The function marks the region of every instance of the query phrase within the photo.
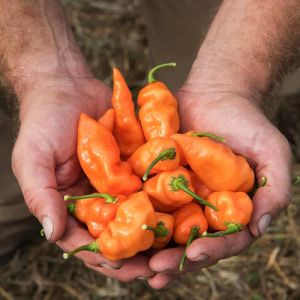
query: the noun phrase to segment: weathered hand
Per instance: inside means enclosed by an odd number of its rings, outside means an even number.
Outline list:
[[[90,186],[87,179],[83,175],[76,155],[77,133],[77,124],[80,113],[84,112],[98,119],[110,105],[111,90],[95,79],[55,78],[51,77],[41,81],[28,92],[21,101],[20,119],[21,123],[20,131],[13,152],[13,169],[21,187],[26,202],[30,210],[38,219],[43,226],[47,239],[52,242],[57,242],[60,247],[68,251],[78,246],[92,241],[92,237],[71,217],[67,218],[67,212],[63,198],[64,194],[84,194],[90,192]],[[123,262],[112,262],[105,259],[99,254],[83,252],[77,255],[87,266],[95,268],[101,272],[125,280],[133,279],[137,276],[148,276],[153,273],[148,266],[148,260],[144,257],[139,257]],[[100,266],[118,268],[123,264],[122,269],[113,271],[98,267]],[[134,264],[136,268],[134,272],[128,272],[128,268]]]
[[[257,191],[253,199],[254,210],[250,224],[241,232],[228,236],[216,238],[202,238],[194,241],[187,250],[187,256],[188,260],[185,267],[185,271],[194,271],[215,264],[218,260],[238,254],[250,245],[256,237],[262,236],[270,222],[282,209],[288,205],[290,200],[291,180],[290,170],[291,160],[291,155],[288,142],[274,126],[270,123],[256,103],[234,93],[229,92],[209,93],[199,93],[185,85],[177,95],[179,100],[182,126],[182,131],[193,130],[210,132],[225,138],[228,145],[237,153],[244,155],[255,169],[256,176],[259,180],[264,175],[267,179],[267,185]],[[184,249],[180,247],[160,251],[151,258],[149,263],[152,270],[159,273],[148,281],[153,288],[161,288],[178,275],[178,265]]]

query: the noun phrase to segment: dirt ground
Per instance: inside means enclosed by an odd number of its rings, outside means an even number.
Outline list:
[[[294,189],[292,204],[272,224],[265,235],[254,243],[244,254],[221,261],[216,265],[193,274],[184,274],[164,290],[158,291],[150,289],[145,281],[137,281],[129,283],[121,283],[86,269],[78,259],[71,259],[67,262],[62,259],[62,251],[54,245],[50,245],[38,236],[39,228],[36,229],[36,235],[24,242],[7,262],[0,267],[0,299],[12,300],[71,299],[133,299],[150,300],[158,299],[165,300],[169,299],[226,300],[277,300],[295,300],[300,298],[300,186]],[[122,69],[132,89],[136,89],[143,83],[149,64],[149,52],[144,19],[140,13],[138,0],[114,1],[64,0],[73,29],[94,73],[107,83],[111,84],[111,68],[116,65]],[[299,94],[284,99],[274,121],[289,139],[293,148],[296,161],[300,162],[300,124],[299,120],[300,110]],[[300,174],[300,164],[295,166],[295,173]]]

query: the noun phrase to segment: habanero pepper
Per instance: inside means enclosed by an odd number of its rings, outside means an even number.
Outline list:
[[[177,102],[174,96],[164,83],[157,81],[154,77],[154,73],[159,69],[165,67],[175,67],[176,63],[165,63],[167,64],[162,64],[155,67],[148,73],[148,84],[139,92],[137,101],[140,108],[139,111],[139,119],[141,123],[146,140],[148,141],[156,137],[161,137],[168,138],[173,134],[177,133],[180,127],[180,121],[177,106]]]
[[[67,204],[67,208],[69,212],[82,222],[86,224],[89,232],[94,238],[98,237],[106,227],[109,222],[115,218],[117,209],[121,203],[127,199],[124,195],[119,195],[116,197],[106,194],[102,194],[96,193],[88,195],[80,196],[64,196],[65,200],[76,200],[76,202],[71,203]],[[81,204],[87,201],[87,204]]]
[[[146,180],[149,174],[154,174],[163,171],[174,169],[179,166],[180,158],[178,152],[178,148],[174,140],[167,138],[156,137],[146,143],[138,148],[131,156],[127,161],[129,162],[135,174],[141,177],[145,175],[143,179]]]
[[[149,199],[146,193],[142,192],[138,192],[129,196],[127,200],[125,201],[118,207],[115,219],[109,222],[107,226],[96,240],[90,244],[81,246],[68,253],[64,253],[63,257],[66,259],[70,256],[80,251],[88,251],[102,254],[105,258],[112,260],[118,260],[131,257],[142,251],[149,249],[152,245],[154,241],[154,233],[149,230],[143,230],[141,225],[146,224],[150,226],[155,227],[157,223],[157,217]]]
[[[246,193],[242,192],[234,192],[223,191],[219,192],[215,192],[210,195],[207,200],[209,202],[218,208],[218,211],[214,211],[208,207],[205,208],[205,216],[208,222],[210,228],[217,230],[227,230],[227,223],[233,223],[241,225],[246,225],[249,223],[253,209],[253,205],[251,199]]]
[[[152,227],[146,224],[143,224],[142,227],[143,230],[150,230],[154,232],[155,233],[155,237],[153,245],[151,247],[155,249],[162,249],[168,244],[172,237],[173,232],[174,220],[173,216],[169,214],[164,213],[156,212],[157,219],[157,223],[156,227]]]
[[[188,241],[190,233],[192,228],[196,226],[198,227],[198,234],[200,234],[207,231],[208,227],[208,223],[204,215],[202,208],[198,204],[194,203],[190,203],[183,206],[177,210],[173,213],[174,221],[174,227],[173,238],[177,244],[182,245],[186,245]]]
[[[117,68],[113,68],[113,80],[114,82],[112,100],[112,104],[115,111],[115,120],[113,132],[115,137],[121,153],[121,157],[127,158],[140,146],[145,143],[145,139],[143,131],[140,123],[135,114],[134,104],[132,99],[132,95],[127,85],[125,80],[120,72]]]
[[[154,176],[147,181],[143,185],[143,190],[148,194],[151,201],[155,209],[160,212],[172,212],[185,204],[190,202],[194,199],[198,200],[202,204],[211,206],[213,209],[217,209],[215,207],[194,193],[194,190],[191,184],[191,179],[188,170],[180,166],[174,170],[166,171],[162,172]]]
[[[128,162],[121,161],[120,156],[120,151],[113,135],[110,131],[92,118],[85,114],[81,114],[80,116],[78,128],[78,142],[77,151],[80,164],[84,172],[97,191],[101,193],[116,195],[129,195],[137,191],[141,188],[141,181],[137,176],[133,174],[131,166]]]
[[[218,143],[205,136],[201,137],[189,134],[175,134],[170,138],[174,139],[181,150],[181,152],[191,168],[202,182],[210,189],[216,191],[240,191],[247,192],[251,191],[254,185],[254,173],[247,161],[242,155],[235,155],[229,147],[221,143]]]

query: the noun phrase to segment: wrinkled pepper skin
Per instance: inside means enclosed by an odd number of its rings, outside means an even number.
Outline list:
[[[135,111],[134,104],[132,99],[132,95],[127,85],[125,80],[122,75],[118,69],[114,68],[113,71],[113,83],[114,81],[112,100],[112,104],[115,111],[115,119],[114,128],[113,132],[115,137],[121,153],[121,157],[126,158],[133,154],[136,149],[146,142],[141,125],[139,121],[135,115]]]
[[[191,182],[194,189],[195,193],[201,197],[206,200],[209,196],[209,195],[213,193],[215,191],[213,191],[206,186],[206,185],[202,183],[198,177],[194,172],[190,170],[189,173],[191,178]]]
[[[138,96],[139,114],[139,119],[141,123],[146,140],[148,141],[156,137],[160,137],[167,138],[176,133],[177,133],[180,127],[180,121],[178,112],[177,107],[177,103],[176,99],[169,89],[161,82],[157,81],[150,83],[140,91]]]
[[[125,196],[119,195],[114,203],[105,203],[105,199],[98,199],[90,204],[89,209],[88,215],[86,220],[86,224],[89,232],[94,238],[98,238],[99,236],[107,226],[109,222],[115,219],[116,213],[119,206],[127,199]]]
[[[194,190],[191,184],[191,179],[188,170],[180,166],[174,170],[166,171],[162,172],[154,176],[147,181],[143,185],[143,191],[147,193],[156,211],[163,212],[172,212],[182,206],[192,201],[193,197],[187,194],[183,190],[174,191],[170,185],[172,178],[182,175],[187,179],[188,183],[188,187],[191,191],[195,191]]]
[[[174,227],[173,238],[177,244],[182,245],[186,245],[192,228],[199,225],[199,234],[201,234],[206,231],[207,231],[208,227],[208,223],[204,215],[202,208],[198,204],[194,203],[190,203],[183,206],[177,210],[173,213],[174,221]]]
[[[157,223],[162,222],[163,222],[164,226],[168,231],[168,233],[167,235],[163,237],[159,237],[155,236],[154,242],[152,246],[152,248],[157,249],[157,250],[165,248],[171,239],[173,234],[174,220],[173,216],[169,214],[164,213],[156,212],[157,219]]]
[[[215,142],[206,137],[195,137],[182,134],[176,134],[171,137],[173,138],[181,149],[182,154],[192,169],[203,183],[210,189],[216,191],[239,191],[248,192],[252,190],[254,185],[254,173],[250,166],[245,158],[239,155],[235,155],[230,148],[223,144]]]
[[[233,223],[241,225],[246,225],[250,222],[251,216],[253,210],[253,206],[252,202],[250,198],[246,193],[242,192],[230,192],[224,191],[222,192],[215,192],[210,195],[207,201],[213,204],[218,207],[218,211],[214,211],[208,207],[205,208],[205,216],[208,222],[210,228],[217,230],[226,230],[227,228],[224,223]]]
[[[178,152],[178,148],[174,140],[167,138],[156,137],[146,143],[138,148],[131,156],[127,161],[129,162],[135,174],[136,174],[140,177],[142,177],[151,163],[162,151],[167,149],[174,148],[176,152],[176,155],[174,159],[169,159],[160,161],[154,166],[150,172],[150,175],[158,173],[162,171],[170,170],[174,169],[178,167],[180,161],[180,157]]]
[[[103,193],[107,193],[113,195],[129,195],[141,189],[141,181],[137,176],[132,173],[132,169],[129,163],[121,161],[120,156],[120,151],[113,135],[108,129],[104,127],[98,122],[94,120],[86,114],[81,114],[80,116],[78,128],[78,142],[77,151],[80,164],[87,177],[98,192]]]
[[[153,245],[154,239],[154,232],[147,230],[142,230],[142,225],[145,224],[155,227],[157,223],[157,218],[152,205],[146,193],[142,192],[138,192],[129,196],[127,200],[120,205],[117,211],[115,220],[109,222],[107,228],[105,229],[97,240],[98,246],[102,255],[111,260],[117,260],[131,257],[142,251],[149,249]]]

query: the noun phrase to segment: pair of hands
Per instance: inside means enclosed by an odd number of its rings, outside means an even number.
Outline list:
[[[21,102],[20,118],[21,124],[20,131],[13,152],[13,169],[21,187],[26,202],[30,210],[38,219],[44,228],[47,239],[51,242],[55,242],[66,251],[92,241],[91,236],[72,217],[68,217],[63,198],[65,194],[84,194],[90,191],[89,183],[83,175],[76,155],[77,131],[77,124],[80,113],[84,112],[98,119],[110,105],[111,90],[95,79],[56,78],[50,77],[43,80],[26,93]],[[213,239],[203,238],[193,242],[187,252],[188,260],[184,270],[193,271],[215,264],[218,260],[238,254],[250,245],[255,238],[263,234],[272,219],[283,208],[287,206],[290,200],[291,180],[290,174],[291,156],[288,142],[266,118],[257,103],[230,91],[220,91],[212,89],[208,93],[192,84],[187,84],[177,94],[183,131],[191,130],[208,131],[224,137],[227,143],[234,151],[247,157],[256,171],[257,178],[267,176],[268,182],[266,186],[258,190],[253,199],[254,210],[251,222],[243,231],[232,235]],[[151,253],[116,262],[109,261],[99,254],[84,252],[77,254],[87,267],[122,281],[128,281],[138,278],[147,278],[150,285],[154,288],[162,288],[178,275],[177,268],[184,249],[179,247]]]

